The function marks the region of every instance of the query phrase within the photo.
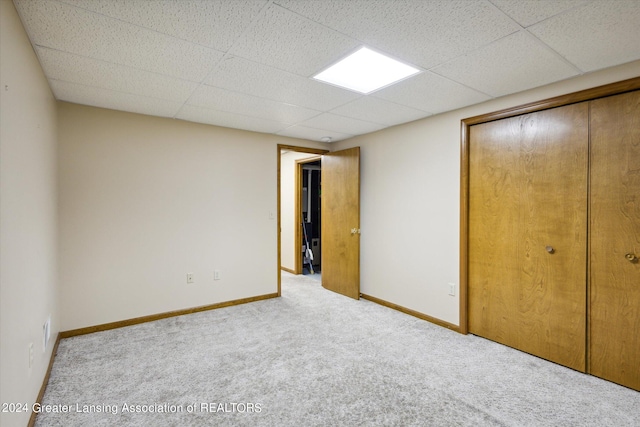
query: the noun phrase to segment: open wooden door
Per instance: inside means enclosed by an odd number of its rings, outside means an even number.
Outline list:
[[[322,169],[321,176],[322,184],[321,211],[322,223],[321,227],[322,243],[321,255],[322,261],[322,286],[327,289],[355,299],[359,299],[360,293],[360,270],[359,266],[360,246],[360,173],[359,147],[348,149],[322,155]]]

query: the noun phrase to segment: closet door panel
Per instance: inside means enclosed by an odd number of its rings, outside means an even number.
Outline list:
[[[471,126],[470,131],[469,232],[469,331],[473,333],[581,371],[586,369],[586,255],[588,159],[588,103],[582,103]]]
[[[590,247],[590,312],[589,369],[592,374],[640,391],[640,264],[636,257],[640,257],[640,91],[628,93],[592,101],[591,108]]]

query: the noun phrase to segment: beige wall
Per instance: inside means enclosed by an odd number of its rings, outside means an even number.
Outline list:
[[[277,232],[275,215],[277,211],[277,144],[310,145],[307,141],[64,103],[59,103],[60,173],[60,246],[62,329],[66,330],[277,292]],[[186,284],[186,273],[194,273],[194,284]],[[221,279],[214,281],[214,270],[220,270]]]
[[[0,295],[0,402],[33,402],[40,389],[56,336],[60,328],[57,301],[57,271],[56,104],[12,3],[7,0],[0,0]],[[26,426],[30,413],[0,413],[0,425],[7,426]],[[43,324],[51,314],[51,342],[43,349]],[[29,343],[33,343],[33,365],[29,369]]]
[[[457,325],[459,321],[459,299],[448,295],[448,283],[459,284],[460,126],[461,119],[630,78],[640,76],[640,60],[625,65],[594,73],[402,125],[334,144],[331,151],[356,146],[361,146],[361,292],[417,311]]]
[[[53,344],[42,352],[42,323],[51,315],[53,337],[59,331],[276,292],[276,220],[269,217],[276,209],[276,144],[328,147],[324,144],[62,103],[56,105],[10,0],[0,0],[0,124],[0,321],[1,373],[0,402],[33,402],[41,385]],[[459,201],[460,119],[640,75],[640,61],[632,63],[330,145],[332,150],[361,145],[362,292],[455,324],[458,320],[458,297],[447,296],[447,282],[459,284]],[[14,415],[0,414],[2,426],[25,425],[29,414]],[[28,368],[28,343],[34,342],[34,366]],[[194,273],[196,283],[186,284],[186,273]],[[213,281],[214,268],[221,272],[221,280]]]
[[[313,154],[289,151],[281,155],[281,266],[290,270],[295,270],[295,251],[300,249],[295,247],[295,230],[298,226],[295,221],[295,178],[296,160],[317,156]]]
[[[60,107],[60,175],[62,330],[269,293],[276,292],[276,226],[268,213],[276,211],[276,144],[327,147],[317,143],[62,103]],[[362,151],[362,251],[361,256],[362,292],[457,325],[459,298],[447,295],[448,283],[459,284],[459,131],[462,118],[640,75],[640,62],[637,62],[359,137],[329,146],[333,150],[359,145]],[[283,264],[288,263],[287,225],[293,222],[282,209]],[[195,274],[195,283],[187,286],[185,276],[189,271]],[[213,282],[213,269],[221,270],[222,280]],[[289,193],[284,179],[282,193]]]

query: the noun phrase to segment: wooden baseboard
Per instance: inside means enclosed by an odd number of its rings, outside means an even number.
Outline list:
[[[285,267],[281,267],[279,268],[283,271],[285,271],[292,274],[299,274],[296,271]]]
[[[459,326],[450,323],[427,315],[419,312],[396,304],[365,294],[360,294],[361,298],[368,300],[373,302],[396,310],[404,313],[435,324],[460,333],[463,333]]]
[[[50,358],[47,370],[44,377],[43,382],[37,397],[35,403],[41,404],[43,399],[44,394],[46,390],[50,376],[55,357],[57,353],[58,347],[61,339],[61,335],[59,332],[56,337],[56,338],[52,352]],[[32,411],[27,427],[34,427],[36,422],[37,412]]]
[[[263,295],[235,300],[180,310],[139,317],[115,322],[108,323],[82,328],[60,332],[60,338],[65,338],[119,328],[158,320],[173,317],[232,306],[278,297],[278,293],[272,293]]]

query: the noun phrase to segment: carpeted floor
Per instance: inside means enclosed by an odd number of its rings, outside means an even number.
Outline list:
[[[39,414],[37,426],[381,426],[640,426],[640,393],[563,367],[474,336],[465,336],[367,301],[356,301],[324,290],[316,279],[283,273],[283,297],[62,340],[44,398],[44,409],[70,412]]]

